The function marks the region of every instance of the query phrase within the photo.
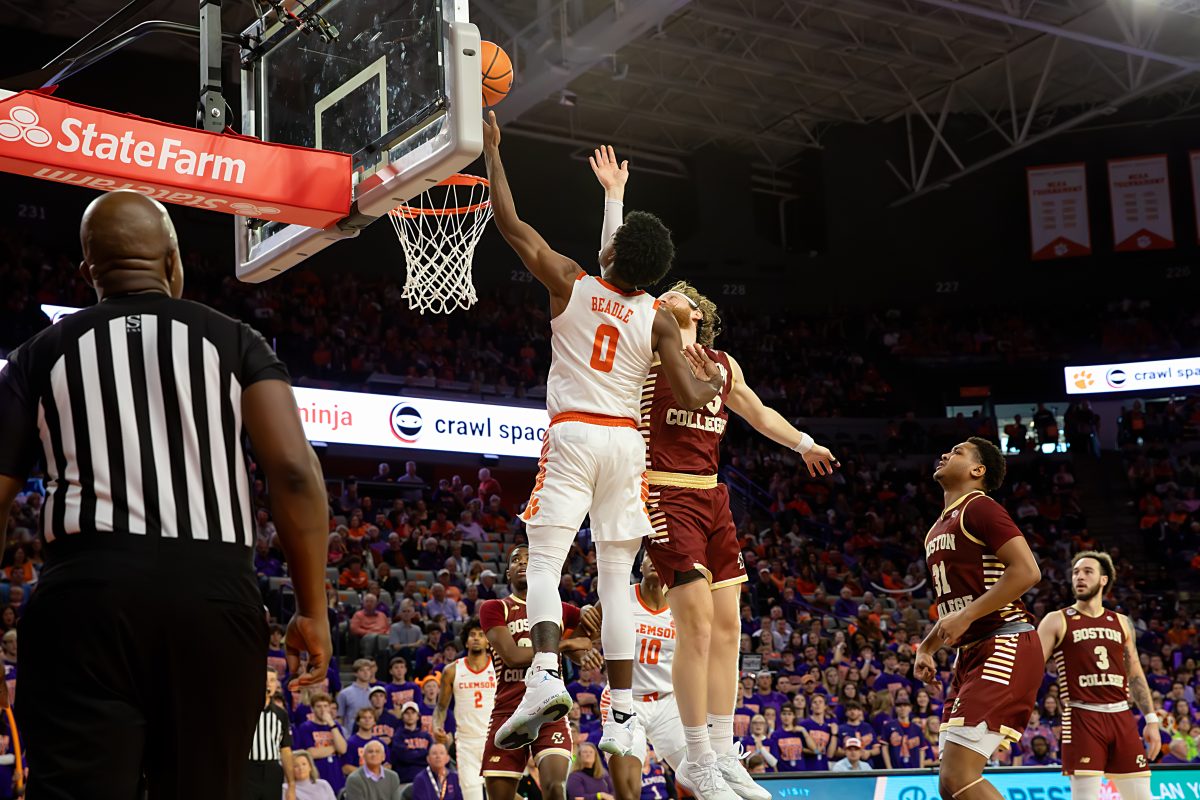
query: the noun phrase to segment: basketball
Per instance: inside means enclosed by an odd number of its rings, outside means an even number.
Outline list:
[[[502,48],[490,41],[482,41],[481,46],[481,52],[483,99],[483,106],[493,106],[499,103],[507,95],[511,88],[513,77],[513,67],[510,57]]]

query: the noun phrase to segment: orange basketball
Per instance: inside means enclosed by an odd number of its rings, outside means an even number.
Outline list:
[[[493,106],[502,101],[511,89],[513,77],[513,67],[510,57],[502,48],[490,41],[481,41],[481,52],[483,106]]]

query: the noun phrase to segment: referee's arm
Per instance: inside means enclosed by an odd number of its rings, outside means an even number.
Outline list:
[[[295,676],[299,670],[299,652],[308,651],[308,668],[292,685],[314,685],[325,679],[332,651],[324,587],[328,539],[328,504],[321,467],[304,434],[291,386],[284,380],[270,379],[253,382],[242,394],[243,420],[258,459],[268,478],[271,511],[286,557],[297,600],[297,612],[288,626],[285,642],[288,672]]]

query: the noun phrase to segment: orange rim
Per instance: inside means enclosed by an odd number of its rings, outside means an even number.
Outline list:
[[[473,213],[491,206],[490,199],[472,205],[449,208],[429,208],[412,206],[407,204],[401,204],[389,212],[393,216],[412,218],[420,216],[460,216]],[[486,188],[490,186],[488,179],[483,177],[459,173],[450,176],[434,186],[458,186],[471,187],[482,186]]]

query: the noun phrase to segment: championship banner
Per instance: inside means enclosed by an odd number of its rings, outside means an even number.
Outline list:
[[[1189,159],[1191,171],[1193,195],[1193,211],[1196,221],[1196,226],[1197,242],[1200,243],[1200,151],[1190,151],[1189,155]]]
[[[1034,261],[1090,255],[1092,251],[1089,224],[1085,164],[1079,163],[1027,168],[1032,251]]]
[[[1114,236],[1114,247],[1117,252],[1132,252],[1175,248],[1167,160],[1165,155],[1152,156],[1109,160],[1108,167]]]
[[[0,171],[106,191],[126,189],[136,191],[162,202],[319,228],[326,228],[348,215],[351,201],[351,157],[346,154],[269,143],[232,133],[219,134],[79,105],[38,92],[26,91],[10,95],[0,92]]]

